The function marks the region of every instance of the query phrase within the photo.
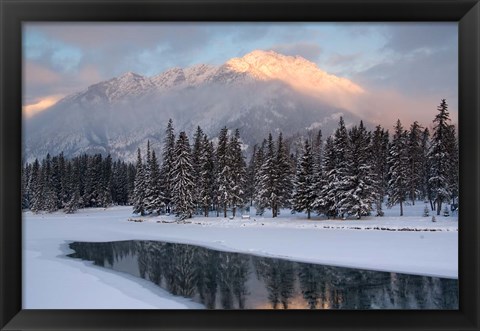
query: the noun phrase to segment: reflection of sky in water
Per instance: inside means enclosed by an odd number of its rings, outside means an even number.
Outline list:
[[[96,264],[150,280],[173,294],[191,298],[211,309],[372,309],[458,309],[458,281],[456,280],[335,267],[289,261],[280,259],[259,257],[236,253],[221,252],[191,245],[175,244],[153,241],[125,241],[104,243],[73,243],[69,245],[76,253],[69,256],[92,261]]]

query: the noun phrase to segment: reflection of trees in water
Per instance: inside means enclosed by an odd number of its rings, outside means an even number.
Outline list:
[[[114,261],[114,256],[112,243],[86,243],[74,242],[69,245],[70,248],[76,252],[69,255],[70,257],[83,259],[93,261],[95,265],[105,267],[105,262],[110,263],[108,264],[113,265]]]
[[[197,287],[201,302],[209,309],[215,309],[216,298],[218,279],[218,271],[219,257],[220,253],[216,251],[210,251],[206,249],[199,248],[197,251],[197,273],[198,277],[197,282]]]
[[[221,297],[221,304],[222,308],[229,309],[234,308],[234,302],[236,299],[237,307],[241,309],[245,308],[245,297],[248,293],[246,286],[246,283],[248,279],[249,271],[249,258],[240,254],[219,252],[218,266],[218,274],[217,274]]]
[[[247,284],[250,272],[255,273],[267,290],[266,302],[274,309],[281,308],[288,309],[294,301],[297,308],[366,309],[376,308],[417,309],[458,309],[458,280],[453,280],[342,268],[294,262],[280,259],[264,258],[234,253],[220,252],[196,246],[149,241],[125,241],[106,243],[73,243],[69,245],[75,252],[71,257],[94,261],[96,265],[114,268],[114,263],[130,256],[138,262],[138,271],[140,276],[164,287],[173,294],[193,298],[204,304],[208,309],[221,308],[248,308],[246,302],[248,297],[258,293],[250,293]]]
[[[232,255],[232,272],[233,276],[232,287],[232,291],[238,302],[238,306],[241,310],[245,308],[245,303],[246,297],[249,293],[247,289],[246,284],[250,271],[250,261],[249,257],[240,254]]]
[[[271,304],[273,309],[277,309],[281,302],[283,309],[288,309],[289,299],[294,295],[295,269],[295,264],[289,261],[278,259],[273,259],[256,257],[254,260],[254,264],[257,270],[257,274],[265,283],[268,294],[268,299]]]
[[[301,291],[303,297],[307,303],[309,309],[316,309],[319,301],[324,302],[326,298],[325,297],[325,275],[324,270],[321,266],[309,264],[305,264],[301,263],[299,267],[299,282]]]

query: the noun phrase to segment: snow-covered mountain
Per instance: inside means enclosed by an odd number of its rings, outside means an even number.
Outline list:
[[[164,133],[168,119],[172,117],[176,133],[185,130],[191,135],[199,124],[209,136],[214,138],[223,126],[240,129],[244,143],[250,147],[259,142],[270,132],[275,133],[281,131],[286,135],[309,129],[323,128],[324,133],[329,134],[337,124],[340,114],[344,116],[347,123],[359,120],[350,110],[356,97],[364,93],[362,88],[349,80],[326,73],[310,62],[301,57],[286,56],[270,51],[254,51],[241,58],[234,58],[219,67],[201,64],[187,68],[173,68],[153,77],[146,77],[130,72],[118,77],[95,84],[80,92],[67,96],[51,107],[28,119],[24,123],[24,149],[26,159],[43,158],[47,153],[56,154],[62,151],[68,156],[94,152],[109,153],[114,157],[134,159],[136,148],[150,140],[154,149],[160,152]]]

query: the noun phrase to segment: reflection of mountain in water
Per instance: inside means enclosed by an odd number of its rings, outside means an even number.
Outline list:
[[[209,309],[396,309],[458,309],[458,280],[353,269],[294,262],[282,259],[266,258],[236,253],[221,252],[196,246],[152,241],[123,241],[121,242],[95,243],[76,242],[69,245],[76,252],[69,257],[93,261],[97,265],[128,273],[150,280],[173,294],[190,298],[205,305]]]

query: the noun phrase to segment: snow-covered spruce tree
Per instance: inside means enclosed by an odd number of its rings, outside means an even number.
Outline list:
[[[390,147],[388,160],[389,168],[388,204],[390,207],[396,204],[400,204],[400,216],[403,216],[403,204],[406,202],[409,190],[408,180],[409,170],[408,141],[408,134],[402,127],[400,120],[397,120],[394,136]]]
[[[58,165],[60,173],[60,186],[59,184],[60,189],[58,193],[59,204],[59,208],[63,208],[63,207],[68,200],[69,196],[67,191],[68,189],[68,183],[67,183],[69,176],[66,172],[67,170],[67,164],[71,162],[65,159],[63,152],[61,152],[58,157]]]
[[[422,151],[421,174],[421,197],[426,201],[428,200],[430,204],[431,210],[435,210],[434,209],[431,186],[430,187],[429,181],[431,168],[430,164],[431,164],[429,157],[430,143],[430,133],[427,127],[422,131],[421,144]]]
[[[71,214],[75,212],[79,208],[80,202],[80,194],[78,188],[78,186],[73,192],[69,201],[65,204],[64,208],[64,212],[68,214]]]
[[[84,163],[85,157],[81,156],[73,159],[70,163],[72,164],[71,175],[69,181],[69,188],[70,192],[69,196],[70,198],[65,207],[64,211],[68,212],[68,208],[75,209],[70,211],[73,212],[78,208],[84,208],[85,204],[82,198],[83,194],[84,187],[83,185],[85,168],[84,167]],[[77,194],[77,196],[74,195]]]
[[[314,178],[314,163],[310,145],[307,139],[304,146],[303,154],[300,161],[297,164],[297,170],[294,182],[293,198],[292,199],[293,209],[298,212],[306,211],[308,219],[310,219],[314,201],[318,197],[315,191]]]
[[[240,143],[240,134],[239,129],[236,129],[234,135],[230,139],[227,151],[231,170],[230,175],[231,175],[230,180],[230,200],[229,205],[232,207],[233,217],[235,217],[237,208],[243,208],[245,201],[246,170],[246,165]]]
[[[322,200],[315,204],[317,206],[322,206],[329,217],[332,216],[334,217],[339,216],[343,217],[346,211],[344,207],[338,202],[345,198],[344,197],[346,189],[346,179],[348,171],[347,166],[347,156],[349,145],[348,133],[342,116],[340,117],[339,124],[334,134],[333,139],[330,143],[329,149],[327,152],[327,145],[325,148],[326,150],[324,158],[327,158],[324,163],[324,181],[322,185],[320,199]]]
[[[291,199],[293,187],[292,178],[294,173],[291,170],[291,162],[287,147],[283,139],[282,133],[280,132],[277,142],[276,158],[277,176],[277,203],[276,207],[275,216],[279,216],[279,208],[287,208],[291,206]]]
[[[334,144],[332,135],[326,139],[322,162],[322,176],[320,179],[320,190],[317,198],[314,203],[315,208],[318,213],[322,213],[329,217],[336,217],[337,213],[336,207],[337,205],[337,198],[335,194],[336,170],[337,170],[336,161],[336,156]]]
[[[150,159],[149,172],[149,177],[147,182],[146,197],[146,211],[149,213],[160,213],[163,209],[165,207],[163,193],[162,195],[160,184],[160,171],[158,162],[155,151],[152,150]]]
[[[21,206],[22,210],[28,209],[29,207],[29,188],[28,186],[31,169],[31,165],[27,163],[25,165],[22,160],[21,182]]]
[[[110,153],[105,159],[102,165],[101,186],[101,206],[105,208],[112,204],[112,197],[111,193],[112,187],[112,159]]]
[[[42,169],[38,160],[36,158],[32,166],[32,172],[30,181],[31,193],[31,204],[30,209],[35,213],[37,213],[43,209],[43,184],[42,180],[43,178]]]
[[[73,162],[67,160],[65,164],[65,186],[64,184],[65,193],[63,205],[63,213],[71,213],[75,212],[78,208],[78,203],[76,206],[72,206],[73,202],[73,197],[77,187],[73,185]],[[78,202],[79,197],[77,197]]]
[[[375,191],[377,194],[377,198],[375,202],[376,216],[383,216],[384,214],[382,206],[384,198],[386,194],[388,183],[387,179],[388,173],[388,168],[387,164],[389,137],[388,130],[386,131],[379,125],[378,125],[372,135],[371,147],[373,167],[373,173],[375,181]]]
[[[133,213],[138,214],[144,216],[146,211],[145,201],[145,194],[146,182],[144,166],[142,160],[140,148],[138,148],[137,153],[136,169],[135,174],[136,172],[134,183],[134,189],[132,198],[133,206]]]
[[[421,196],[422,172],[423,172],[422,165],[423,158],[422,141],[422,128],[416,120],[411,126],[408,135],[408,139],[407,143],[409,162],[409,167],[408,184],[409,188],[408,197],[412,202],[413,206],[415,204],[415,200]]]
[[[214,187],[214,180],[215,182],[214,173],[214,150],[213,143],[211,143],[206,135],[203,136],[201,151],[199,161],[199,170],[200,168],[199,180],[197,184],[199,188],[199,204],[203,211],[205,217],[208,217],[209,210],[213,203]]]
[[[452,166],[450,163],[452,159],[448,141],[451,134],[451,129],[449,129],[449,117],[448,106],[445,99],[442,99],[441,103],[438,107],[438,112],[433,122],[434,124],[433,133],[429,157],[431,169],[429,183],[431,187],[433,200],[436,207],[437,215],[440,215],[442,208],[442,203],[449,201],[452,195],[450,184],[450,180],[452,171]]]
[[[449,184],[451,193],[451,197],[452,203],[457,203],[456,198],[459,194],[459,186],[458,182],[459,170],[459,158],[458,139],[456,134],[455,125],[448,125],[448,132],[447,136],[446,141],[447,148],[450,160],[450,165],[451,169],[449,175]]]
[[[118,160],[113,164],[112,185],[112,198],[117,204],[122,205],[126,205],[128,202],[129,189],[128,174],[128,165],[122,161]]]
[[[255,157],[257,153],[257,150],[258,146],[256,143],[253,148],[252,154],[249,163],[247,167],[246,184],[246,193],[245,191],[246,199],[251,207],[253,205],[255,188]]]
[[[370,139],[370,133],[366,131],[361,120],[359,127],[354,126],[349,132],[349,141],[346,158],[346,175],[344,179],[343,186],[344,193],[338,203],[341,209],[346,213],[359,219],[363,216],[369,215],[372,209],[372,205],[377,199],[377,194],[375,190],[375,181],[372,166]]]
[[[336,163],[336,175],[334,181],[334,193],[336,200],[336,208],[337,212],[336,214],[344,218],[347,211],[345,206],[340,203],[345,197],[346,192],[349,188],[347,178],[348,175],[347,158],[349,151],[349,141],[348,132],[345,126],[344,121],[342,116],[339,121],[339,125],[335,132],[334,137],[334,144]]]
[[[322,187],[323,170],[322,166],[323,158],[323,153],[322,149],[323,147],[322,136],[322,132],[323,131],[319,130],[313,142],[312,147],[312,152],[314,163],[314,177],[313,181],[315,186],[314,188],[317,193],[317,198],[314,204],[314,208],[318,214],[322,214],[322,209],[321,205],[317,205]]]
[[[35,205],[34,209],[38,211],[43,210],[48,212],[52,212],[58,210],[57,203],[57,196],[53,185],[52,176],[52,168],[51,157],[48,153],[46,157],[42,162],[40,175],[39,187],[37,187],[38,191],[39,203],[38,210]]]
[[[145,163],[143,163],[143,168],[145,184],[144,192],[145,192],[143,205],[145,206],[145,211],[148,215],[154,211],[148,206],[150,206],[151,208],[150,203],[154,198],[153,185],[151,185],[151,153],[150,144],[149,140],[147,140],[147,144],[146,157]]]
[[[128,163],[127,168],[127,190],[128,198],[127,200],[129,204],[133,204],[134,189],[134,185],[136,174],[136,168],[134,164],[130,163]]]
[[[253,195],[254,205],[256,209],[256,215],[263,215],[265,208],[262,201],[261,202],[260,193],[261,189],[259,185],[262,175],[260,170],[263,164],[265,156],[265,150],[267,142],[265,138],[261,146],[257,149],[256,154],[252,157],[254,157],[254,190]]]
[[[172,194],[173,192],[172,199],[175,210],[175,215],[182,220],[187,218],[191,218],[195,208],[194,201],[194,190],[192,156],[188,138],[185,132],[181,132],[175,146],[175,151],[174,149],[175,156],[172,177],[173,181]]]
[[[59,160],[59,156],[54,156],[51,158],[50,177],[51,187],[55,195],[55,200],[57,205],[55,209],[60,209],[63,207],[62,203],[63,199],[62,194],[62,184],[61,186],[62,170],[64,170],[60,168]]]
[[[164,144],[163,151],[163,161],[161,169],[161,176],[162,190],[164,197],[164,201],[166,208],[166,212],[170,214],[172,195],[172,188],[173,184],[172,175],[173,167],[175,156],[174,152],[175,146],[175,137],[172,118],[169,120],[165,134]]]
[[[75,191],[75,187],[73,185],[73,162],[70,160],[65,160],[65,169],[64,174],[61,180],[62,181],[63,193],[63,198],[62,205],[64,209],[65,207],[69,201],[70,201],[74,191]]]
[[[216,171],[217,193],[217,197],[218,207],[223,210],[224,217],[227,217],[227,211],[229,204],[231,200],[231,191],[230,189],[231,185],[230,181],[231,177],[231,171],[229,159],[228,148],[229,137],[228,136],[228,131],[226,127],[221,129],[219,136],[218,144],[216,152]]]
[[[256,183],[257,187],[257,195],[255,199],[259,209],[263,210],[267,208],[271,209],[273,217],[276,217],[278,201],[278,170],[276,160],[275,146],[271,132],[269,135],[264,157],[263,163],[259,170],[258,177],[259,181]]]
[[[102,203],[103,197],[103,192],[102,167],[102,154],[96,154],[90,157],[87,157],[87,167],[85,176],[85,187],[83,199],[87,207],[100,207]]]
[[[196,215],[199,213],[200,203],[201,198],[200,195],[200,187],[198,184],[200,180],[200,176],[201,171],[200,166],[200,158],[203,151],[203,139],[204,135],[203,131],[200,126],[198,126],[194,135],[194,141],[192,151],[192,162],[194,171],[193,174],[193,181],[195,184],[194,192],[195,210]]]

